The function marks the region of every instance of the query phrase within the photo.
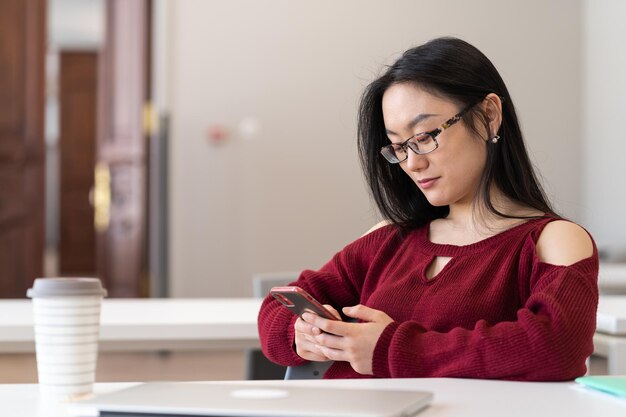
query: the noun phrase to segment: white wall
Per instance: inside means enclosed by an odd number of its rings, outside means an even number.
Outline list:
[[[172,118],[170,176],[171,295],[176,296],[229,296],[250,294],[252,273],[317,268],[376,221],[357,163],[355,132],[357,102],[363,87],[402,51],[439,35],[454,35],[466,39],[487,54],[501,71],[514,99],[531,152],[559,209],[576,219],[579,215],[581,172],[580,166],[581,4],[579,0],[525,1],[480,0],[432,1],[319,0],[314,2],[282,0],[246,1],[236,0],[206,1],[180,0],[170,3],[170,85]],[[209,126],[218,123],[231,129],[231,139],[217,148],[206,141]],[[237,132],[238,124],[248,117],[258,121],[259,131],[250,139]]]
[[[595,237],[597,243],[609,251],[612,258],[626,260],[626,140],[626,127],[624,123],[626,115],[626,48],[623,44],[626,39],[626,3],[622,0],[583,0],[584,29],[583,45],[584,61],[583,108],[582,130],[583,134],[582,149],[585,159],[583,182],[584,222]]]
[[[71,49],[99,49],[104,35],[104,0],[48,0],[48,50]]]

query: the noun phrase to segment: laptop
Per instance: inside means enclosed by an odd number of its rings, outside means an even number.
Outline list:
[[[429,404],[433,397],[431,393],[422,391],[370,389],[338,388],[319,386],[313,387],[296,386],[284,383],[273,384],[250,382],[149,382],[68,405],[68,413],[74,417],[185,417],[190,416],[253,417],[406,417],[414,415]]]

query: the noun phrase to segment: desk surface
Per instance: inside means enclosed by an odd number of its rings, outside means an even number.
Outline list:
[[[614,335],[622,335],[626,336],[626,296],[620,295],[601,295],[599,301],[597,320],[597,331],[603,333]]]
[[[246,348],[258,346],[257,316],[262,300],[251,298],[160,299],[159,299],[104,299],[101,312],[100,350],[134,350],[181,348]],[[32,304],[30,300],[0,300],[0,352],[34,351],[34,338]]]
[[[313,386],[319,384],[338,387],[389,388],[410,389],[430,391],[434,393],[434,401],[430,407],[417,415],[420,417],[450,417],[454,416],[473,417],[525,417],[529,416],[538,417],[548,416],[553,417],[623,417],[626,413],[626,400],[580,387],[575,382],[553,383],[534,383],[482,380],[435,378],[431,379],[412,379],[309,381],[264,381],[265,385],[288,384],[303,386]],[[0,385],[0,401],[3,417],[67,417],[66,405],[56,405],[40,401],[36,384],[24,384],[22,385]],[[127,383],[96,384],[96,393],[109,392],[133,385]]]

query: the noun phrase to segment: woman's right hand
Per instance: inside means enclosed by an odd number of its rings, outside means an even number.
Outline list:
[[[305,360],[314,361],[329,361],[330,359],[321,353],[317,347],[317,343],[314,337],[321,334],[322,332],[319,328],[312,325],[303,320],[300,316],[299,316],[294,325],[295,331],[295,339],[296,353]],[[339,313],[331,305],[323,305],[327,309],[340,320],[341,320]]]

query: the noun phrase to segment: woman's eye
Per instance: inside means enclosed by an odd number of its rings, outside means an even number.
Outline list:
[[[416,138],[416,142],[419,144],[425,144],[429,143],[432,139],[431,136],[427,135],[423,135]]]
[[[401,145],[394,145],[394,151],[397,153],[405,153],[406,151],[406,147],[404,147]]]

